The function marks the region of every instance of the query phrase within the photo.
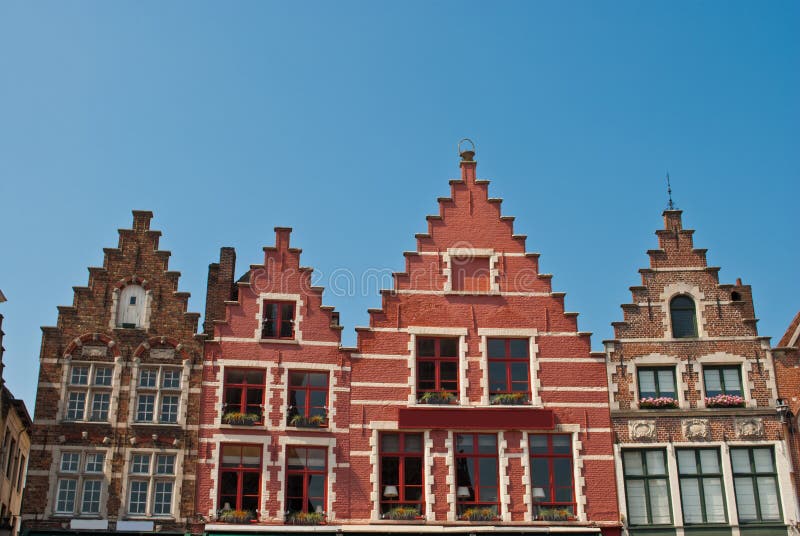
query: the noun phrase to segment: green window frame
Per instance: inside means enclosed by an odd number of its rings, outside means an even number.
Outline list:
[[[627,509],[629,524],[633,526],[672,525],[672,510],[670,500],[670,487],[666,451],[662,449],[624,449],[622,453]]]
[[[739,522],[743,524],[778,522],[782,521],[782,509],[775,462],[775,454],[772,445],[763,447],[738,447],[730,449]]]
[[[703,367],[703,376],[705,392],[705,397],[712,397],[722,394],[744,397],[742,381],[741,366],[737,365],[710,365]],[[719,389],[709,389],[709,379],[716,379]],[[735,372],[735,379],[731,376]]]
[[[694,300],[689,295],[678,295],[673,298],[670,303],[670,315],[673,338],[694,338],[698,337],[696,309]]]
[[[719,449],[712,448],[702,449],[677,449],[676,454],[684,524],[688,525],[701,524],[727,524],[727,513],[725,492],[720,453]]]
[[[639,392],[639,399],[651,397],[655,398],[664,397],[669,397],[678,400],[676,374],[675,367],[637,367],[637,384]],[[648,386],[653,385],[653,390],[644,391],[642,387],[643,383]],[[671,376],[671,382],[664,379],[664,372],[669,372]],[[647,378],[648,375],[652,375],[652,379]]]

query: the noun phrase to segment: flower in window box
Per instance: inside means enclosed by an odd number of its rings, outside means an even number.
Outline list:
[[[524,405],[528,403],[529,399],[527,393],[522,393],[519,392],[515,393],[504,393],[492,395],[489,402],[493,405]]]
[[[648,397],[639,399],[639,409],[653,409],[676,408],[678,407],[678,402],[676,399],[669,397]]]
[[[325,523],[326,517],[324,512],[287,512],[285,520],[287,524],[296,525],[319,525]]]
[[[463,511],[460,517],[461,520],[472,521],[493,521],[498,518],[494,509],[489,507],[474,507],[472,508],[468,508]]]
[[[567,521],[575,518],[574,516],[568,508],[540,508],[537,514],[537,520],[550,521]]]
[[[745,407],[745,401],[743,397],[735,395],[720,394],[715,396],[705,398],[705,403],[706,407],[713,408],[740,407]]]
[[[383,514],[383,519],[394,520],[413,520],[421,518],[421,514],[417,507],[409,506],[398,506],[392,508]]]
[[[419,399],[419,403],[426,404],[455,404],[457,400],[456,396],[452,393],[448,391],[440,391],[438,392],[433,391],[429,392],[425,392]]]
[[[258,414],[238,412],[235,411],[226,413],[223,415],[221,420],[223,424],[251,426],[260,421],[261,418]]]
[[[219,512],[218,521],[225,523],[244,524],[249,523],[255,519],[255,516],[253,512],[245,510],[223,510]]]
[[[307,417],[303,415],[297,414],[291,417],[289,421],[289,426],[300,427],[324,427],[327,423],[326,417],[322,415],[314,415]]]

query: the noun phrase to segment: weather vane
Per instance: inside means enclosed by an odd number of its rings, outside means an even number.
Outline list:
[[[667,189],[669,201],[668,204],[668,210],[675,210],[675,208],[672,197],[672,192],[671,188],[669,172],[667,171],[666,175]]]

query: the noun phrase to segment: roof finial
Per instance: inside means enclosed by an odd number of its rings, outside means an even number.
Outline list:
[[[473,141],[469,138],[465,138],[460,140],[458,144],[458,152],[463,161],[467,162],[471,162],[474,160],[475,150],[475,145]],[[471,145],[471,149],[462,150],[462,146],[465,142]]]
[[[668,210],[675,210],[674,201],[673,203],[672,194],[669,172],[667,171],[666,175],[667,189],[669,201],[668,202]]]

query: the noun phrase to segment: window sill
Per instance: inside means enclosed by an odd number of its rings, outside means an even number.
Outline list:
[[[152,422],[134,421],[131,425],[138,426],[151,426],[155,427],[160,426],[160,427],[167,426],[181,426],[181,422]]]
[[[128,521],[151,521],[166,522],[175,521],[175,517],[171,514],[166,516],[158,515],[140,515],[126,515],[121,519]]]
[[[300,341],[296,339],[266,338],[259,338],[259,343],[267,343],[271,344],[273,343],[280,344],[284,344],[299,345]]]
[[[262,422],[263,423],[243,424],[236,424],[220,423],[219,426],[220,429],[259,429],[259,430],[267,428],[266,424]]]
[[[330,426],[321,427],[309,426],[295,426],[287,425],[284,427],[285,431],[306,432],[315,432],[313,433],[322,432],[331,432]]]
[[[384,525],[423,525],[427,523],[427,520],[424,518],[419,518],[415,519],[410,519],[406,520],[398,519],[385,519],[371,520],[369,524]]]
[[[627,417],[656,416],[660,415],[673,417],[677,415],[683,416],[704,417],[708,417],[718,415],[737,415],[744,414],[750,416],[756,415],[775,416],[775,409],[766,407],[757,407],[755,408],[748,407],[744,408],[686,408],[644,409],[611,409],[612,416],[621,417]]]

